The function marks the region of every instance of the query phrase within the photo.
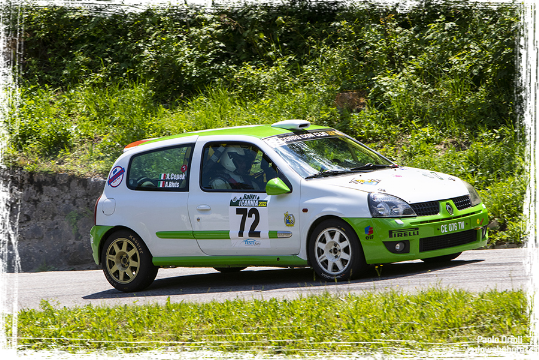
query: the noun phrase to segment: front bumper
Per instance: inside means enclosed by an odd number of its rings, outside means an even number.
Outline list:
[[[482,203],[477,206],[458,211],[451,215],[443,210],[437,215],[406,218],[349,218],[345,219],[355,230],[361,242],[367,264],[387,263],[427,258],[456,253],[467,250],[475,249],[485,246],[489,240],[486,226],[488,222],[488,212]],[[441,209],[445,209],[446,203],[452,200],[440,201]]]

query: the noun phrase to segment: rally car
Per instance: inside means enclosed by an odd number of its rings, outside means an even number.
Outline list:
[[[487,210],[475,189],[459,178],[441,173],[397,165],[380,154],[341,132],[331,128],[312,125],[306,120],[287,120],[268,125],[256,125],[201,131],[138,141],[127,146],[110,171],[104,190],[95,207],[95,225],[90,232],[94,261],[101,264],[107,279],[115,289],[127,292],[142,290],[154,281],[159,267],[213,267],[222,272],[240,271],[249,266],[312,267],[319,277],[330,281],[352,279],[362,275],[369,265],[419,259],[426,261],[448,261],[457,257],[462,251],[486,246],[487,240]]]

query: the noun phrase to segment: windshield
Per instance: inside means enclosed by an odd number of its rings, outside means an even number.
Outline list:
[[[363,145],[334,130],[301,133],[297,135],[276,136],[264,139],[301,177],[308,178],[345,173],[357,171],[370,171],[395,165],[385,158]]]

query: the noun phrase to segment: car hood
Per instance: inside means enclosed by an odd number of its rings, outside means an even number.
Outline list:
[[[376,192],[385,193],[396,196],[409,203],[413,203],[447,199],[465,195],[468,195],[468,191],[463,182],[457,177],[437,172],[407,167],[400,167],[388,169],[378,170],[367,172],[359,172],[348,175],[341,175],[318,179],[324,186],[328,185],[341,187],[369,192]]]

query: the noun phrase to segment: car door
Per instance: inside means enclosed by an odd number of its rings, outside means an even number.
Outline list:
[[[209,255],[290,255],[299,253],[300,240],[299,227],[295,220],[299,205],[299,193],[293,189],[289,194],[269,195],[264,191],[267,181],[280,176],[292,187],[290,183],[273,163],[268,156],[252,143],[242,142],[210,142],[202,143],[198,142],[197,147],[201,146],[200,157],[201,164],[199,186],[193,186],[189,198],[189,212],[195,236],[203,252]],[[229,165],[235,161],[235,165]]]

